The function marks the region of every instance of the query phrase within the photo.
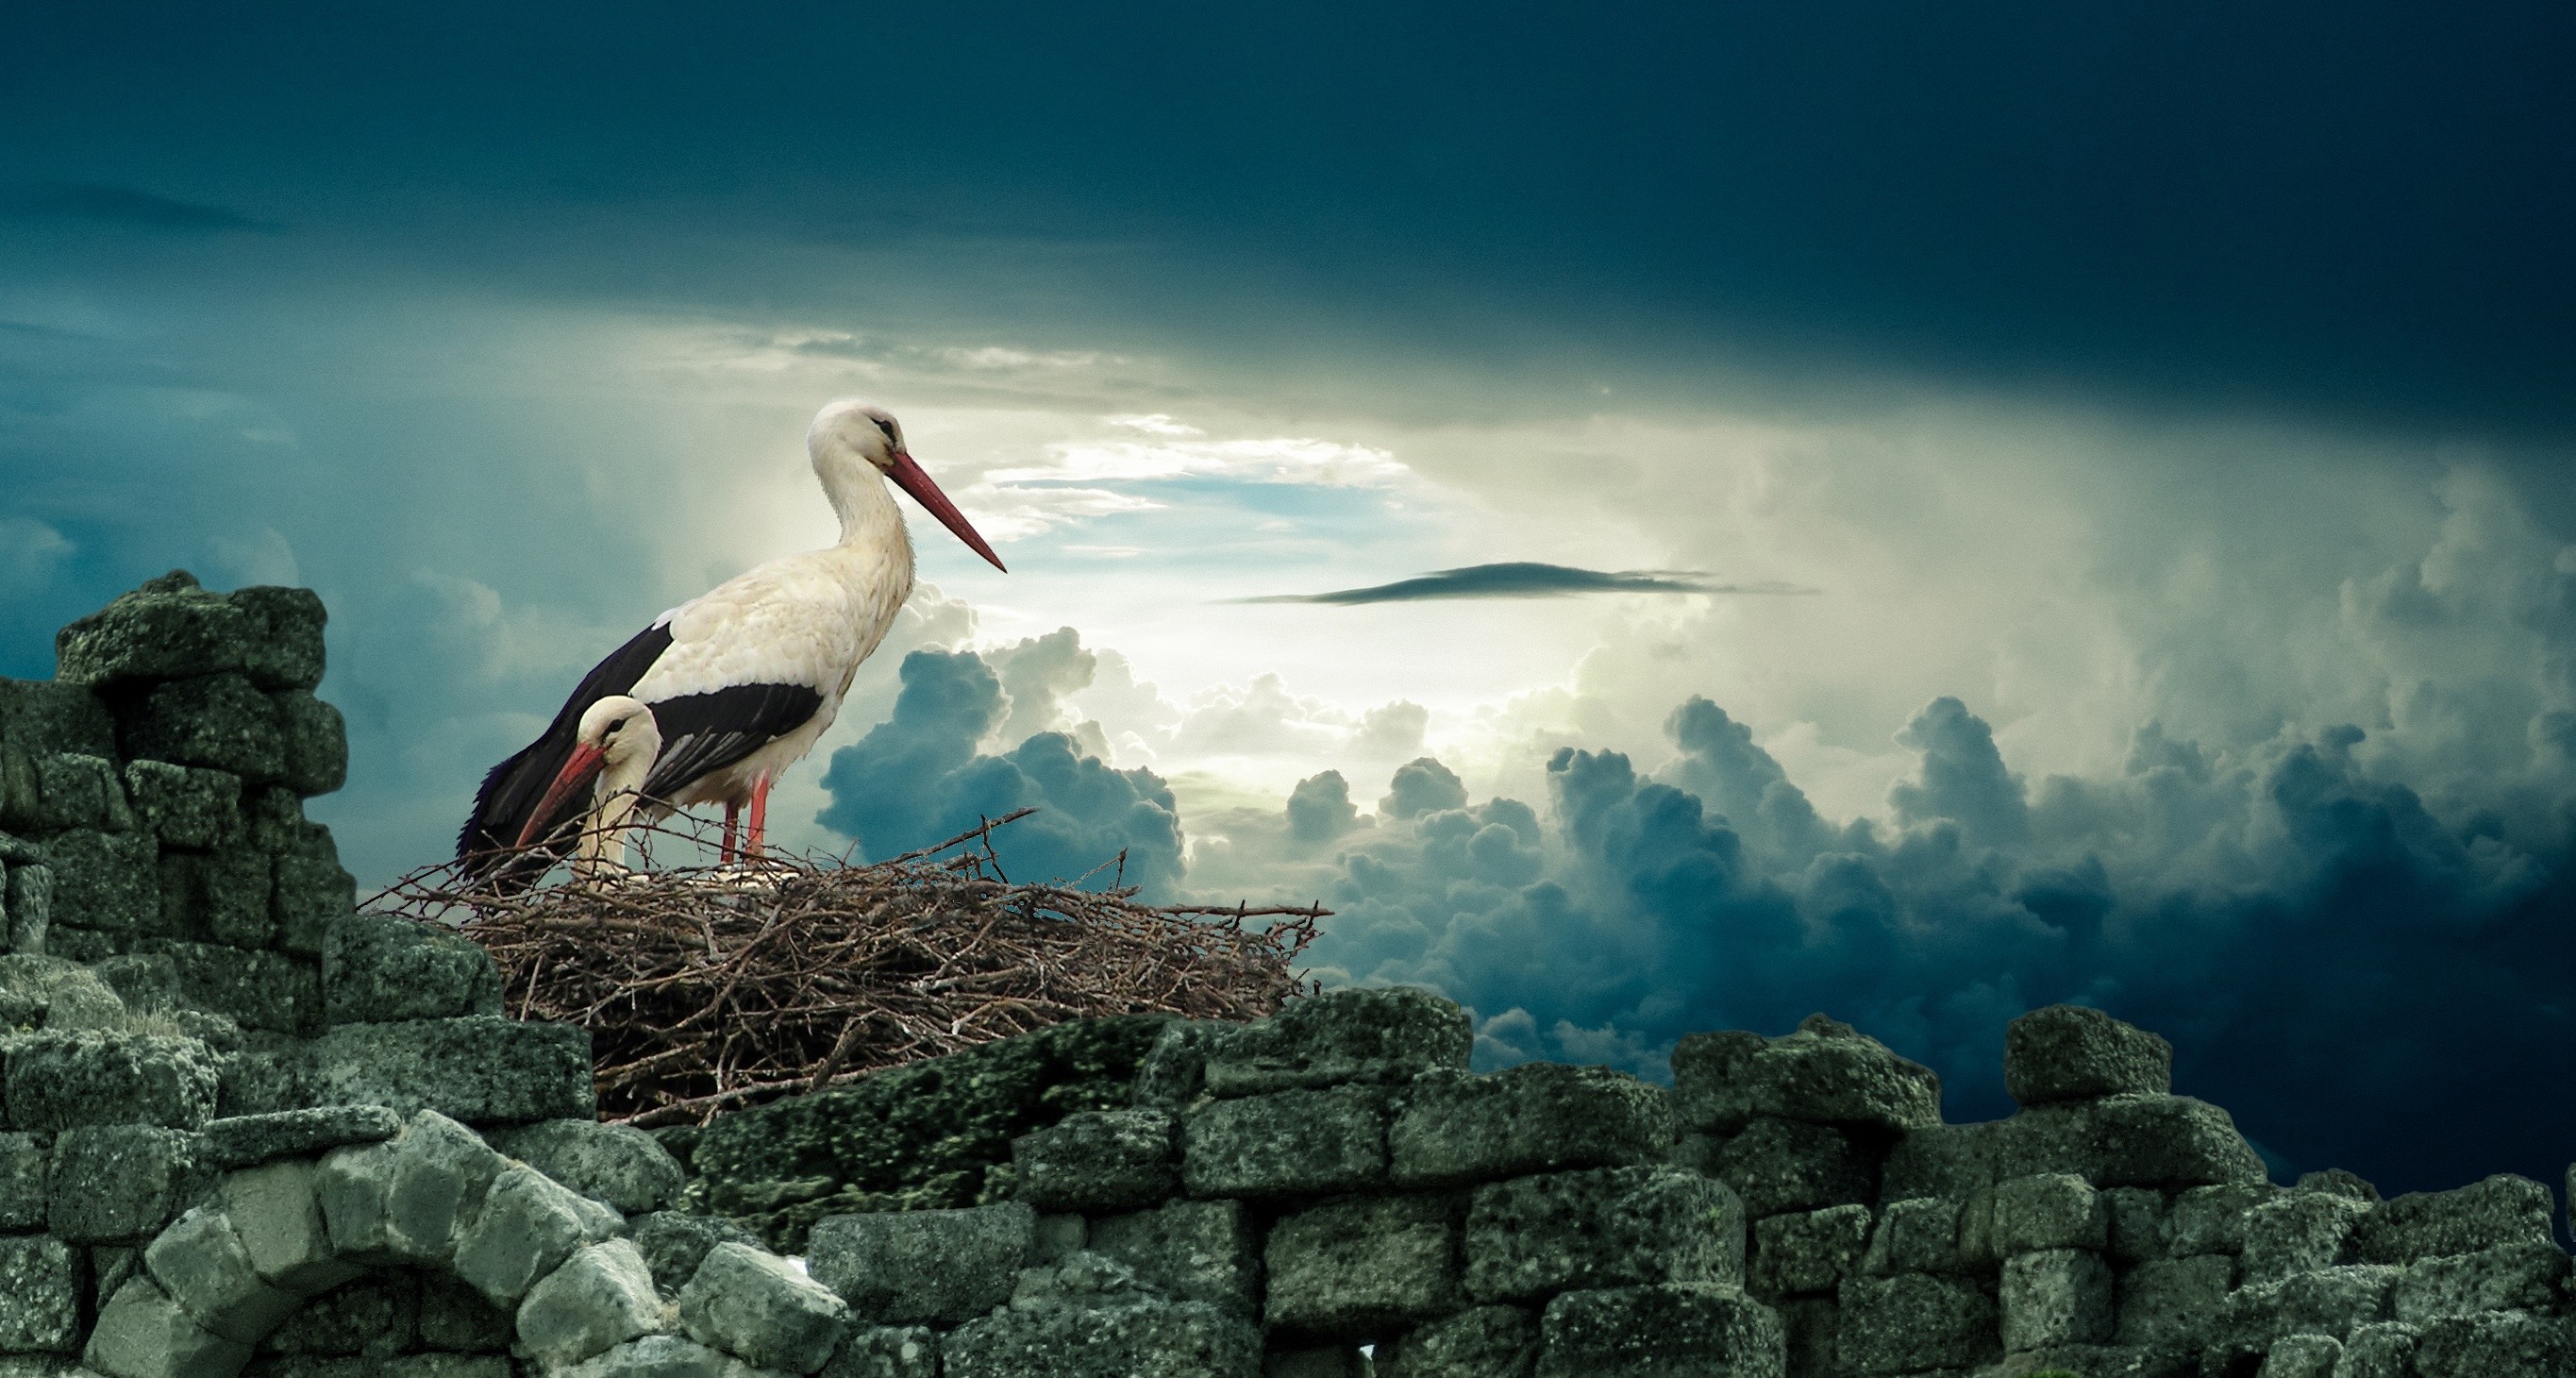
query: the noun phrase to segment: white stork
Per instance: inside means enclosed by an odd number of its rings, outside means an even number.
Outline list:
[[[645,822],[666,815],[669,809],[653,804],[642,791],[663,745],[651,707],[627,695],[612,695],[591,704],[581,717],[571,754],[515,841],[519,848],[529,847],[542,820],[560,815],[564,803],[588,786],[593,807],[582,818],[573,873],[584,883],[593,885],[624,869],[625,835],[640,814]]]
[[[640,792],[669,808],[719,801],[725,805],[724,859],[733,860],[738,813],[748,806],[747,853],[762,850],[768,792],[779,773],[806,754],[831,723],[860,662],[876,648],[912,589],[915,559],[901,514],[886,486],[889,478],[997,570],[1003,563],[906,450],[900,423],[879,406],[846,399],[822,407],[806,438],[813,468],[842,525],[835,546],[771,560],[664,614],[588,672],[542,737],[489,772],[459,838],[458,855],[464,877],[510,887],[530,883],[571,844],[580,813],[578,800],[565,795],[544,811],[549,790],[572,757],[582,716],[603,697],[624,694],[650,706],[664,745]],[[542,851],[536,855],[516,848],[521,837]]]

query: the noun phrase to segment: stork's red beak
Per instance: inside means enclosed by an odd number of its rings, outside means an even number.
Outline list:
[[[513,845],[522,848],[529,846],[541,828],[547,827],[564,801],[578,790],[588,787],[604,769],[605,757],[602,748],[577,743],[568,759],[527,821]]]
[[[1008,572],[1004,564],[914,459],[907,452],[897,451],[894,456],[890,474],[894,481],[961,540],[999,570]]]

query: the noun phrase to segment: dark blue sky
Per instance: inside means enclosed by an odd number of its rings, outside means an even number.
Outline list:
[[[964,267],[1039,259],[1154,326],[1201,330],[1265,357],[1324,321],[1507,356],[1572,340],[1617,353],[1669,341],[1762,340],[1749,363],[1784,388],[1823,358],[2123,393],[2165,391],[2512,433],[2563,434],[2576,392],[2576,279],[2563,240],[2576,218],[2574,20],[2561,6],[1739,4],[1710,6],[1344,5],[1245,6],[446,6],[356,11],[324,5],[28,7],[11,17],[0,57],[0,168],[18,213],[130,221],[140,232],[250,234],[361,226],[415,254],[519,273],[549,291],[630,291],[641,277],[675,300],[771,300],[809,289],[778,263],[704,255],[704,236],[829,244],[935,243]],[[203,207],[202,215],[91,193],[43,198],[47,184],[106,185]]]
[[[52,629],[175,564],[216,585],[306,582],[332,606],[330,697],[351,719],[352,784],[316,807],[369,882],[438,855],[483,768],[527,739],[590,660],[715,579],[831,535],[795,447],[818,401],[863,391],[898,409],[922,458],[1009,558],[1007,578],[918,524],[925,588],[773,815],[793,841],[884,853],[1020,803],[1046,803],[1026,864],[1077,872],[1125,848],[1152,883],[1201,898],[1324,899],[1342,911],[1315,955],[1330,979],[1436,982],[1478,1010],[1486,1060],[1542,1055],[1652,1069],[1680,1031],[1840,1015],[1942,1071],[1954,1116],[2002,1114],[2001,1027],[2029,1004],[2081,998],[2172,1035],[2183,1087],[2225,1103],[2283,1170],[2344,1164],[2398,1189],[2563,1167],[2576,1109],[2541,1095],[2575,1055],[2576,690],[2576,16],[2552,5],[1908,5],[1799,2],[1692,6],[24,5],[0,12],[0,675],[49,674]],[[1668,591],[1511,600],[1250,601],[1493,568],[1663,572],[1793,599]]]

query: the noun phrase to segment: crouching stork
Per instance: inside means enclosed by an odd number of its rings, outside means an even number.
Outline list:
[[[575,755],[584,714],[604,698],[623,694],[649,706],[662,746],[639,790],[653,808],[724,804],[723,860],[762,852],[769,790],[780,773],[807,754],[832,721],[860,663],[876,648],[912,589],[915,557],[889,478],[997,570],[1003,563],[906,450],[901,425],[883,408],[842,400],[821,409],[807,435],[812,466],[841,523],[841,539],[832,547],[771,560],[666,613],[595,666],[575,689],[541,737],[488,772],[457,843],[463,878],[506,890],[529,885],[576,843],[591,801],[574,788],[557,789]],[[745,807],[750,817],[737,852],[737,823]]]

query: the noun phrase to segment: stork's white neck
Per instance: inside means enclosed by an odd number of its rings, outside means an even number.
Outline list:
[[[861,460],[816,465],[827,495],[841,523],[840,546],[881,555],[896,555],[907,570],[912,566],[912,551],[902,514],[879,470]]]

